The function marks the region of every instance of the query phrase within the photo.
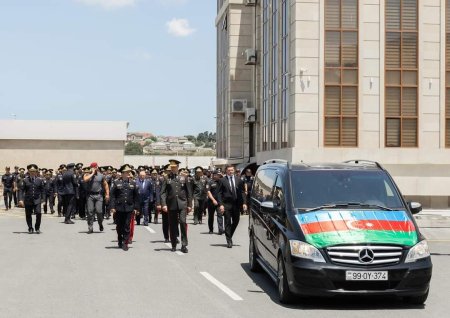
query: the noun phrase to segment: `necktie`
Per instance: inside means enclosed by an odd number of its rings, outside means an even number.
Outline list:
[[[229,179],[230,182],[233,195],[234,200],[235,199],[237,198],[235,186],[233,181],[233,177],[230,176]]]

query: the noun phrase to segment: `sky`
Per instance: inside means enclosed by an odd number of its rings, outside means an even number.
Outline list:
[[[215,130],[215,100],[216,45],[214,20],[216,15],[216,0],[0,0],[0,119],[43,120],[117,120],[130,122],[129,131],[145,131],[160,135],[180,136]]]

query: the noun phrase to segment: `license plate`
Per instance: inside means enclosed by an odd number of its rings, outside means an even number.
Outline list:
[[[388,272],[386,271],[346,271],[346,280],[349,281],[387,281],[388,279]]]

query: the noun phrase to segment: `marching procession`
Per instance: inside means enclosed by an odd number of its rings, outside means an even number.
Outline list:
[[[100,166],[95,161],[86,166],[82,163],[74,163],[62,164],[56,169],[39,168],[36,164],[30,164],[25,168],[14,167],[14,173],[9,167],[5,167],[5,173],[2,177],[3,194],[5,209],[24,208],[29,234],[41,234],[42,213],[56,214],[64,220],[64,224],[73,224],[76,218],[87,221],[88,234],[94,233],[94,223],[98,223],[98,231],[104,232],[103,220],[112,218],[116,228],[119,248],[127,251],[134,238],[134,227],[161,223],[165,243],[170,243],[172,252],[177,251],[177,245],[181,243],[180,252],[188,254],[188,231],[187,216],[193,212],[193,225],[202,224],[207,215],[208,234],[213,234],[215,220],[217,224],[217,234],[225,236],[228,249],[233,247],[232,239],[242,214],[247,213],[247,204],[254,180],[251,169],[246,169],[243,174],[232,165],[227,166],[224,171],[218,169],[212,171],[199,166],[192,169],[180,168],[180,161],[169,159],[169,163],[162,167],[140,166],[136,168],[131,165],[125,164],[118,168],[110,166]]]

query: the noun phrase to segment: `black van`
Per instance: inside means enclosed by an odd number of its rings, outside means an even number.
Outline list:
[[[357,160],[336,164],[293,164],[280,160],[271,160],[264,163],[257,171],[251,195],[249,225],[249,261],[252,272],[264,269],[277,284],[280,302],[289,302],[300,296],[371,295],[396,295],[413,304],[422,304],[427,300],[432,272],[432,264],[427,242],[421,233],[412,215],[423,210],[419,203],[405,201],[390,174],[377,162]]]

